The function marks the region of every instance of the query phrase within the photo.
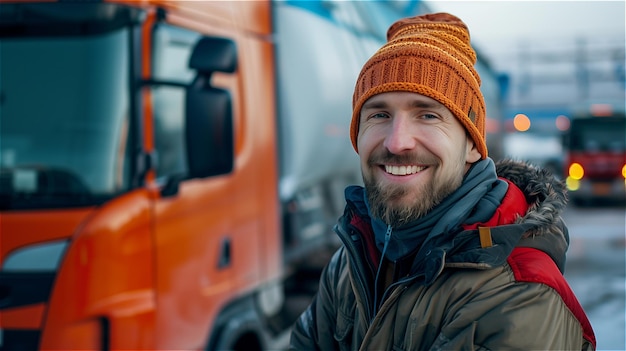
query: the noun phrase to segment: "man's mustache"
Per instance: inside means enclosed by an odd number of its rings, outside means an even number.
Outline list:
[[[368,159],[368,164],[372,165],[387,164],[405,165],[414,164],[431,164],[435,163],[435,162],[432,156],[428,156],[416,154],[415,153],[398,155],[390,152],[389,150],[385,149],[385,150],[372,153]]]

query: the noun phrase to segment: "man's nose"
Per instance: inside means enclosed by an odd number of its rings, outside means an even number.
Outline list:
[[[409,118],[404,116],[394,116],[391,124],[385,139],[384,146],[392,153],[399,154],[405,151],[414,149],[416,145],[416,141],[413,129],[410,122]]]

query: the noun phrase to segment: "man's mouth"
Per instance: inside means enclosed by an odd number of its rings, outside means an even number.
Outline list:
[[[409,165],[400,165],[402,166],[394,165],[384,165],[384,169],[386,173],[393,175],[400,176],[415,174],[427,168],[427,167],[423,166]]]

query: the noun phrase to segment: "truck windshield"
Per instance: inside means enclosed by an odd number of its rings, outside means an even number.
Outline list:
[[[570,149],[574,151],[599,152],[608,152],[623,153],[626,149],[626,142],[625,138],[626,132],[626,118],[617,116],[619,117],[596,117],[574,120],[571,127],[571,140]]]
[[[129,132],[130,104],[129,63],[130,59],[128,26],[103,33],[71,36],[21,36],[0,38],[0,209],[68,207],[84,206],[97,204],[128,188],[130,183],[127,156],[127,136]]]

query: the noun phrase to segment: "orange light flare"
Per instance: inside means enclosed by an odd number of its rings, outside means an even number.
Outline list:
[[[517,114],[514,118],[513,123],[516,130],[522,132],[528,131],[530,129],[531,123],[530,119],[527,115],[523,114]]]

